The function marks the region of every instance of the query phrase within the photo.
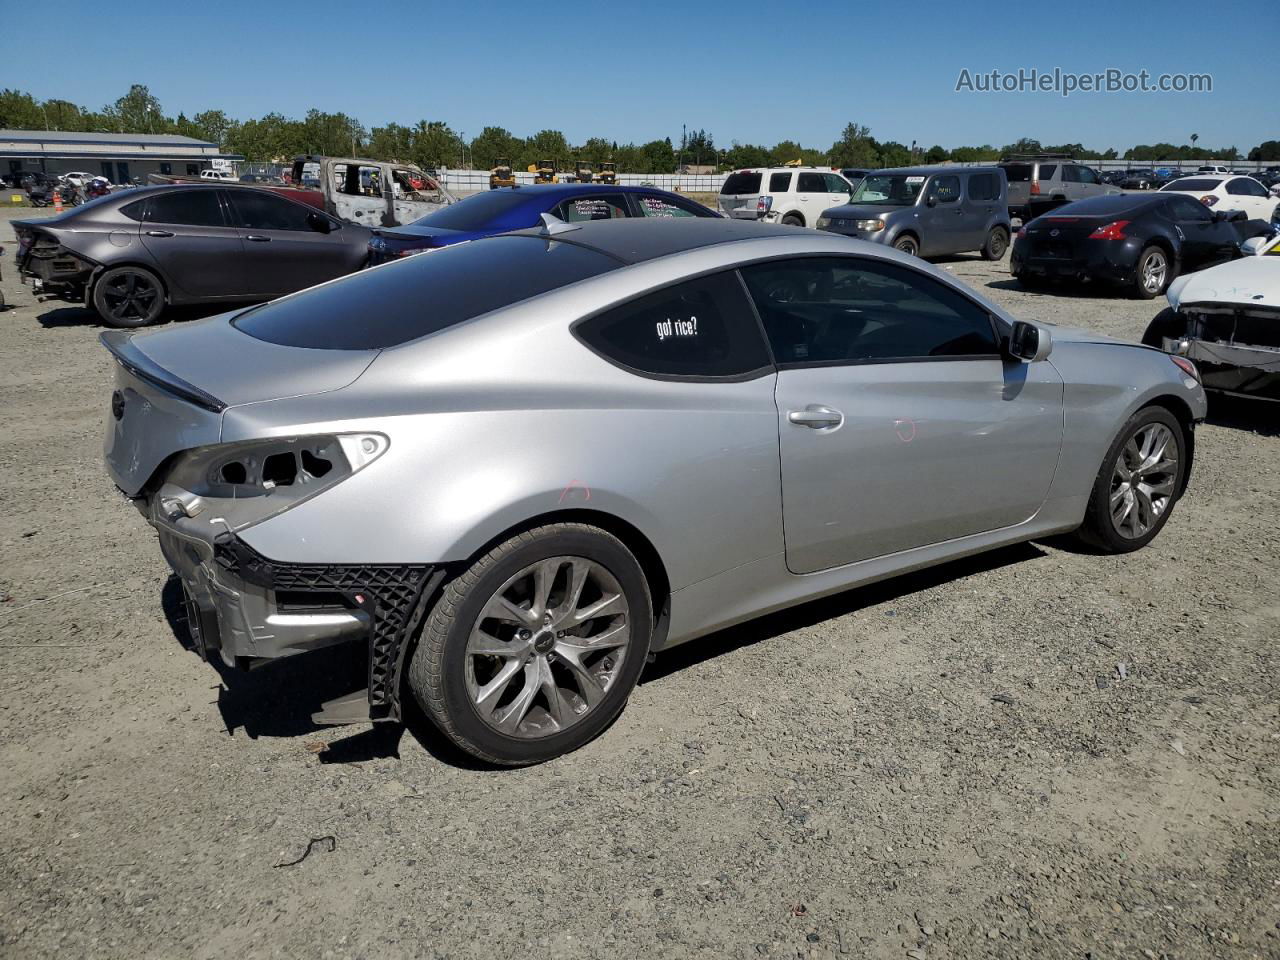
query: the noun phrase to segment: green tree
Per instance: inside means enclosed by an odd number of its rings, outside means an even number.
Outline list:
[[[880,163],[880,155],[875,142],[871,135],[870,128],[851,122],[846,125],[840,138],[831,146],[830,159],[832,165],[839,167],[877,167]]]
[[[136,133],[167,133],[173,124],[165,117],[159,100],[151,94],[148,87],[142,84],[133,84],[127,93],[119,98],[112,104],[104,107],[102,112],[105,117],[114,122],[119,132]]]
[[[929,164],[937,164],[942,163],[948,160],[950,156],[948,151],[939,145],[932,145],[925,153],[923,159],[924,163]]]
[[[390,123],[383,127],[374,127],[370,133],[366,149],[367,154],[373,159],[392,160],[409,163],[413,154],[413,133],[412,129],[396,123]]]
[[[445,122],[420,120],[413,128],[411,155],[412,161],[420,167],[438,168],[442,166],[456,165],[460,141],[458,135]]]
[[[1248,160],[1255,162],[1280,161],[1280,140],[1267,140],[1250,150],[1247,156]]]
[[[567,162],[571,150],[567,140],[563,133],[557,130],[543,129],[526,140],[523,159],[525,167],[548,159],[554,164]]]
[[[911,150],[908,146],[895,141],[889,141],[879,145],[879,153],[881,164],[885,167],[898,167],[909,166],[912,162]]]
[[[46,122],[40,105],[30,94],[13,89],[0,90],[0,129],[46,129]]]
[[[505,157],[511,159],[518,155],[524,142],[502,127],[487,126],[483,129],[480,135],[473,139],[470,145],[475,169],[488,169],[493,167],[499,158]]]
[[[1001,155],[1020,154],[1031,154],[1044,152],[1039,140],[1024,137],[1019,139],[1013,143],[1004,146],[1001,151]]]

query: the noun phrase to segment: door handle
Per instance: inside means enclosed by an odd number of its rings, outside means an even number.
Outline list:
[[[809,404],[802,410],[793,410],[788,412],[788,419],[792,424],[808,427],[812,429],[822,429],[835,427],[841,425],[844,418],[842,412],[826,406],[815,404]]]
[[[169,238],[174,236],[173,232],[161,230],[148,230],[146,233],[147,236],[161,238]]]
[[[258,235],[254,235],[245,235],[244,239],[249,241],[258,242],[269,242],[271,238],[267,236]]]

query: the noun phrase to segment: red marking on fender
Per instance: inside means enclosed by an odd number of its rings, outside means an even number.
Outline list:
[[[894,423],[895,432],[899,439],[904,443],[910,443],[916,437],[916,425],[914,421],[910,419],[896,419]]]
[[[578,487],[578,481],[575,479],[568,484],[564,489],[561,494],[558,501],[558,505],[562,505],[572,490]],[[588,486],[583,485],[581,488],[585,493],[585,501],[590,501],[591,497],[591,492]]]

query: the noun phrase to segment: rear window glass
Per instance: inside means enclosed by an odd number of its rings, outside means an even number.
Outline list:
[[[532,237],[505,236],[461,244],[362,272],[249,310],[232,321],[237,328],[260,340],[293,347],[347,350],[379,349],[402,344],[498,309],[619,267],[618,261],[580,246]],[[501,264],[501,283],[493,283],[495,264]]]
[[[1164,188],[1170,192],[1186,191],[1191,192],[1208,191],[1217,188],[1222,181],[1217,178],[1184,178],[1173,181]]]
[[[761,172],[734,172],[729,175],[722,186],[720,193],[729,195],[748,194],[759,194],[761,184]]]
[[[1008,182],[1025,182],[1031,180],[1031,165],[1025,163],[1001,164],[1005,171]]]
[[[528,196],[517,190],[498,190],[475,194],[414,221],[414,225],[443,229],[470,231],[488,228],[495,218],[529,200]]]

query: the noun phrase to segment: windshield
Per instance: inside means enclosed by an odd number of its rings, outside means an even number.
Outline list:
[[[506,189],[475,194],[414,221],[411,225],[422,227],[466,231],[483,230],[493,225],[493,220],[529,199],[518,190]]]
[[[927,178],[922,175],[890,174],[870,174],[858,185],[849,203],[854,204],[897,206],[908,206],[914,204],[925,184]]]

